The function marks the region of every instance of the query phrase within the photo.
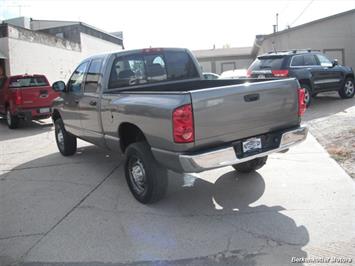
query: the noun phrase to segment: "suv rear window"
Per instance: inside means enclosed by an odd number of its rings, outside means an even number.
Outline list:
[[[38,76],[36,77],[32,77],[14,78],[10,78],[9,87],[12,88],[32,87],[38,87],[45,86],[49,86],[49,85],[45,77]]]
[[[116,88],[152,83],[185,79],[198,78],[199,76],[194,63],[188,53],[181,51],[160,51],[162,52],[142,53],[118,57],[114,61],[111,71],[109,84],[109,88]]]
[[[272,56],[266,57],[262,56],[264,57],[259,57],[254,61],[250,67],[250,70],[260,70],[267,69],[276,70],[280,70],[283,62],[284,57],[276,56]]]

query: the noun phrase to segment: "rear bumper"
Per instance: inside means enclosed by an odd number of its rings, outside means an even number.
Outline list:
[[[14,114],[20,118],[23,119],[28,120],[37,119],[46,118],[51,116],[51,112],[52,108],[50,107],[42,107],[38,108],[20,109],[21,108],[16,109],[15,113]],[[42,112],[43,109],[49,109],[49,112]]]
[[[259,157],[263,157],[276,152],[282,152],[299,143],[306,139],[308,132],[308,127],[300,127],[295,129],[284,131],[282,132],[279,147],[255,154],[246,157],[238,158],[234,147],[232,146],[196,154],[178,154],[163,152],[162,154],[159,150],[151,149],[157,160],[169,168],[180,172],[193,173],[201,172],[203,171],[237,164],[252,160]]]

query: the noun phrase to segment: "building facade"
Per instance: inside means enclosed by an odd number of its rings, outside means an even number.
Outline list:
[[[114,35],[105,32],[83,23],[79,22],[43,21],[33,20],[26,18],[20,18],[4,21],[0,26],[0,65],[5,71],[6,75],[26,74],[45,74],[51,83],[57,80],[67,80],[79,62],[85,58],[95,54],[123,50],[123,40],[118,34]]]

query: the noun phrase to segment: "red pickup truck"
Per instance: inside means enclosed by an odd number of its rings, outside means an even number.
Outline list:
[[[52,104],[54,99],[59,96],[59,93],[54,91],[49,84],[47,78],[43,75],[29,75],[18,75],[0,79],[0,114],[6,115],[7,124],[10,129],[17,128],[20,119],[31,120],[43,119],[50,117]]]

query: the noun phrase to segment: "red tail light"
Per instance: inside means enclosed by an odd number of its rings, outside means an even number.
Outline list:
[[[298,90],[298,114],[299,116],[303,116],[306,110],[305,95],[305,89],[301,88],[299,89]]]
[[[289,73],[289,71],[287,70],[272,70],[272,75],[276,77],[287,77]]]
[[[253,70],[249,69],[248,68],[246,76],[248,77],[248,78],[252,76],[252,71]]]
[[[194,126],[192,108],[191,104],[187,104],[182,106],[175,109],[173,113],[173,132],[174,142],[179,143],[186,143],[193,142],[194,140]]]
[[[15,90],[15,104],[17,105],[21,105],[22,103],[22,97],[21,90],[17,90],[19,89]]]

